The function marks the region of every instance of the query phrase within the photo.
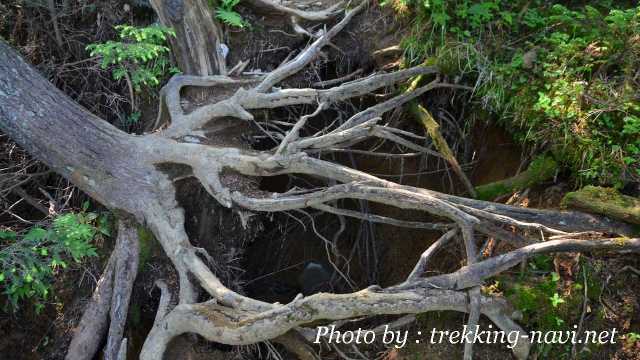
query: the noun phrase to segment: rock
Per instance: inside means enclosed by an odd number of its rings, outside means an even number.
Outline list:
[[[304,295],[307,296],[320,292],[326,292],[331,290],[331,286],[330,282],[331,278],[331,272],[326,267],[319,263],[310,260],[305,266],[298,280],[300,286]]]

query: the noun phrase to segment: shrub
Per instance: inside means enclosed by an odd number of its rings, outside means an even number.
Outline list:
[[[48,299],[51,292],[52,283],[59,270],[67,268],[70,261],[78,263],[87,257],[96,256],[96,248],[90,243],[98,234],[109,235],[109,229],[105,218],[91,212],[86,212],[86,209],[77,213],[72,212],[56,216],[49,226],[34,226],[21,234],[8,230],[0,230],[0,284],[0,288],[7,297],[11,306],[14,310],[18,309],[23,300],[33,300],[38,313],[43,307],[42,302]]]
[[[136,27],[128,25],[119,25],[115,27],[118,32],[121,41],[108,41],[104,43],[89,44],[86,48],[90,52],[90,56],[100,56],[100,64],[103,69],[112,68],[112,75],[114,80],[129,79],[135,91],[140,92],[143,87],[153,87],[158,86],[164,77],[180,71],[171,65],[169,58],[170,49],[166,46],[167,36],[176,36],[173,30],[162,26],[154,25],[146,27]]]

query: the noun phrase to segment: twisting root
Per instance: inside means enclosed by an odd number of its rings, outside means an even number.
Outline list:
[[[344,1],[340,1],[325,10],[313,11],[305,11],[282,5],[281,1],[271,0],[249,0],[248,3],[259,8],[266,8],[272,11],[285,13],[301,19],[312,21],[326,21],[340,14],[344,5]]]
[[[441,156],[430,149],[414,143],[416,135],[380,124],[384,114],[438,87],[458,87],[435,80],[423,87],[401,94],[355,114],[338,126],[324,129],[306,138],[300,134],[310,118],[319,114],[333,103],[361,96],[419,75],[436,74],[436,68],[417,67],[386,74],[376,74],[326,89],[271,89],[276,85],[308,65],[331,40],[367,3],[363,2],[347,12],[343,18],[296,57],[262,78],[251,80],[235,80],[225,77],[174,77],[163,90],[163,106],[167,108],[171,122],[167,129],[136,139],[149,153],[147,160],[154,166],[167,163],[188,165],[207,191],[224,206],[267,212],[295,210],[311,207],[331,213],[399,226],[441,230],[447,232],[425,251],[404,283],[384,289],[373,287],[350,294],[320,294],[298,298],[285,305],[261,302],[231,291],[218,280],[200,258],[184,231],[184,216],[173,199],[161,206],[150,206],[144,217],[178,270],[181,281],[180,305],[169,311],[163,300],[153,328],[144,345],[141,359],[160,358],[172,337],[188,332],[197,333],[209,340],[232,345],[250,344],[299,333],[312,341],[315,330],[301,327],[318,320],[339,320],[379,314],[413,314],[427,311],[452,310],[469,313],[468,326],[473,332],[483,313],[504,331],[521,331],[503,300],[480,294],[480,287],[484,280],[516,265],[531,254],[554,251],[573,251],[601,249],[639,251],[640,240],[632,238],[619,247],[615,239],[571,240],[571,232],[577,229],[582,231],[624,229],[620,224],[584,214],[523,209],[458,197],[394,183],[348,167],[319,159],[310,155],[325,150],[344,149],[372,137],[383,138],[415,151]],[[317,104],[315,111],[300,118],[289,131],[275,134],[282,140],[274,150],[261,152],[183,142],[185,136],[206,136],[202,129],[208,123],[222,117],[234,117],[240,120],[253,120],[250,110],[276,108],[302,104]],[[224,186],[221,176],[226,170],[249,176],[272,176],[286,174],[304,174],[324,179],[333,185],[316,191],[250,196]],[[453,224],[432,224],[412,222],[337,208],[331,205],[337,199],[354,199],[378,202],[404,209],[420,210],[447,220]],[[433,253],[460,234],[466,253],[467,265],[456,272],[423,278],[424,271]],[[180,89],[185,86],[232,86],[236,91],[223,99],[185,113],[180,104]],[[480,262],[475,237],[478,232],[510,243],[519,249]],[[203,303],[194,303],[189,276],[193,277],[213,299]],[[520,336],[513,351],[519,359],[527,358],[530,344]],[[472,359],[472,344],[466,344],[464,359]],[[544,236],[564,236],[559,240],[540,242]],[[504,227],[516,228],[518,232],[508,231]]]

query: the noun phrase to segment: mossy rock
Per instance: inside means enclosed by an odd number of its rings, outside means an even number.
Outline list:
[[[571,208],[604,215],[616,219],[635,224],[640,225],[640,199],[622,194],[613,188],[609,188],[593,186],[587,186],[577,191],[566,194],[562,202],[563,207]]]

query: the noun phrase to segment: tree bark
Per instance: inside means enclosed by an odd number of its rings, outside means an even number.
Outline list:
[[[210,75],[226,75],[225,59],[221,45],[221,31],[215,20],[206,0],[151,0],[151,4],[163,25],[171,28],[176,32],[176,38],[169,37],[170,44],[179,67],[184,74],[205,76]]]
[[[39,74],[34,68],[30,66],[4,41],[0,39],[0,129],[33,156],[46,164],[53,170],[74,183],[90,195],[111,208],[120,209],[133,214],[140,213],[141,204],[135,202],[152,188],[146,182],[154,169],[136,161],[141,154],[134,144],[135,136],[124,133],[91,113],[73,101]],[[130,196],[140,191],[140,195]]]
[[[113,288],[113,277],[116,253],[112,253],[100,279],[97,284],[91,299],[85,309],[82,317],[75,329],[74,334],[66,354],[65,360],[88,360],[93,359],[98,350],[103,338],[108,328],[108,317]]]
[[[145,136],[137,136],[125,133],[92,114],[69,98],[40,75],[34,68],[29,65],[5,42],[0,39],[0,129],[33,156],[73,183],[90,196],[117,213],[132,216],[137,222],[148,225],[164,246],[170,242],[191,247],[184,229],[184,216],[175,199],[175,188],[167,175],[157,169],[156,164],[151,161],[158,146],[165,147],[159,143],[148,142]],[[195,298],[195,291],[184,270],[180,280],[181,292],[187,298]],[[181,262],[179,255],[168,251],[167,255],[174,261]],[[157,227],[169,227],[174,230],[160,231]],[[185,270],[186,264],[176,265]],[[176,141],[168,140],[172,145]]]

